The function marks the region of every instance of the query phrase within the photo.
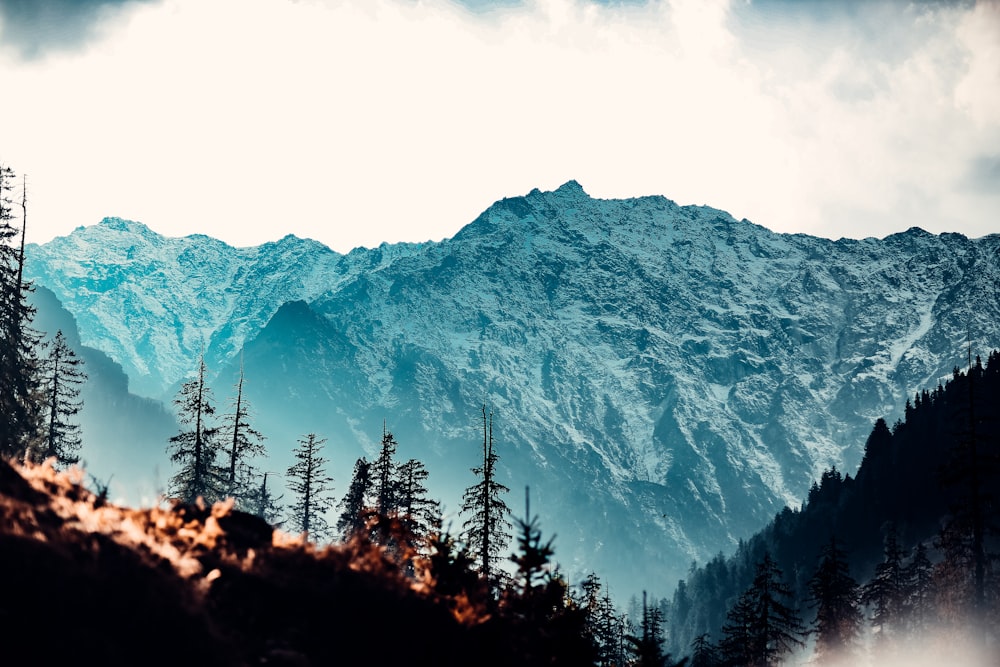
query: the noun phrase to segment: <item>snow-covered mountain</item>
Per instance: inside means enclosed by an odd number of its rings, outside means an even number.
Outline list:
[[[248,335],[255,336],[284,301],[314,297],[330,286],[326,281],[340,256],[317,242],[288,235],[279,241],[252,248],[234,248],[207,236],[197,235],[179,239],[162,237],[140,223],[107,217],[98,225],[79,229],[41,246],[30,246],[30,278],[53,290],[78,320],[83,343],[107,352],[124,367],[136,391],[155,397],[169,397],[175,384],[184,378],[203,349],[209,362],[216,365],[236,355]]]
[[[613,589],[667,591],[693,559],[704,559],[760,526],[785,503],[797,504],[824,466],[853,469],[874,419],[899,414],[907,397],[964,363],[969,335],[975,351],[1000,346],[1000,234],[972,240],[958,234],[932,235],[916,228],[886,238],[838,241],[776,233],[708,207],[681,207],[661,197],[621,200],[594,200],[574,181],[554,191],[500,200],[451,239],[439,243],[386,245],[342,255],[292,236],[257,248],[236,249],[204,236],[168,240],[135,223],[112,219],[29,250],[28,276],[53,290],[79,321],[83,343],[102,350],[124,366],[136,392],[167,399],[193,366],[203,345],[224,393],[244,350],[249,392],[278,467],[300,433],[316,431],[330,438],[339,493],[345,491],[353,458],[373,449],[385,418],[400,441],[400,456],[423,458],[452,512],[478,453],[479,409],[485,400],[494,408],[498,448],[515,510],[526,483],[545,530],[557,533],[557,556],[573,575],[592,568],[610,579]]]

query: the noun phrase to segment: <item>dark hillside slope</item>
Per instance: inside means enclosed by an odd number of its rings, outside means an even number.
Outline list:
[[[0,460],[0,571],[6,573],[0,603],[0,665],[39,665],[93,664],[106,666],[251,665],[495,665],[499,667],[589,664],[592,652],[582,615],[558,596],[561,613],[531,604],[539,591],[565,593],[560,585],[537,586],[523,595],[511,588],[487,612],[483,590],[475,575],[444,549],[436,549],[412,571],[402,567],[389,553],[360,536],[346,544],[323,548],[275,531],[262,520],[220,503],[209,509],[200,504],[136,510],[110,504],[79,485],[79,472],[56,473],[48,466],[16,468]]]
[[[854,477],[831,468],[812,487],[801,509],[784,508],[766,528],[742,543],[734,556],[726,558],[721,554],[702,567],[693,568],[675,593],[669,612],[670,641],[674,652],[684,653],[697,635],[708,633],[718,640],[729,606],[751,582],[755,565],[768,552],[776,560],[793,589],[799,610],[807,611],[808,582],[816,567],[821,549],[833,536],[848,549],[852,575],[860,584],[870,580],[883,555],[883,543],[888,530],[895,529],[905,556],[920,542],[926,546],[932,561],[940,562],[944,556],[936,545],[942,527],[967,510],[969,491],[969,461],[968,445],[973,435],[977,446],[975,462],[987,526],[1000,526],[1000,352],[993,352],[984,366],[977,359],[969,372],[955,371],[952,381],[918,393],[907,404],[904,418],[890,428],[880,418],[866,442],[864,459]],[[1000,553],[999,535],[987,533],[987,550]],[[990,585],[994,605],[1000,597],[1000,582],[993,571]]]

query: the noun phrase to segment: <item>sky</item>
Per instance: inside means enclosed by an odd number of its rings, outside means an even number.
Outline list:
[[[681,204],[707,204],[780,232],[798,232],[833,238],[883,236],[918,226],[935,233],[955,231],[974,237],[1000,232],[1000,2],[898,2],[743,0],[0,0],[0,161],[28,179],[28,241],[43,242],[111,215],[137,220],[168,236],[206,233],[241,247],[293,235],[317,239],[339,251],[386,242],[439,240],[451,236],[496,200],[577,180],[590,195],[607,199],[660,194]]]

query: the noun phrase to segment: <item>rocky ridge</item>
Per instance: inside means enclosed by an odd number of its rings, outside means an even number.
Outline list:
[[[797,504],[824,466],[853,469],[873,420],[900,414],[906,398],[963,363],[970,334],[973,348],[987,350],[1000,342],[1000,234],[972,240],[958,234],[932,235],[916,228],[883,239],[835,240],[776,233],[709,207],[681,207],[662,197],[596,201],[573,181],[556,190],[500,200],[450,240],[416,245],[385,245],[341,255],[293,236],[253,249],[235,249],[205,237],[163,239],[137,223],[112,220],[29,250],[28,276],[53,290],[79,321],[83,342],[106,352],[125,367],[135,386],[163,399],[194,365],[202,340],[224,387],[242,348],[255,404],[272,437],[274,457],[281,460],[302,428],[323,432],[342,448],[335,475],[345,488],[352,458],[371,449],[384,417],[413,455],[425,459],[450,507],[475,461],[477,409],[486,400],[497,413],[500,452],[509,486],[530,485],[544,524],[559,534],[560,559],[574,573],[597,569],[621,589],[668,588],[693,559],[704,559],[760,526],[785,503]]]

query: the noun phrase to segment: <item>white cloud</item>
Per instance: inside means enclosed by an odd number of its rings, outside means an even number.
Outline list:
[[[339,250],[386,241],[436,239],[452,234],[496,199],[578,179],[593,196],[665,195],[682,203],[707,203],[775,229],[833,236],[884,235],[916,224],[937,232],[953,227],[974,235],[995,231],[1000,200],[985,188],[962,187],[970,169],[1000,153],[1000,74],[997,69],[997,5],[920,8],[900,5],[818,20],[772,11],[764,22],[741,6],[689,0],[606,6],[570,0],[537,0],[488,12],[473,12],[447,0],[329,0],[325,2],[167,0],[132,11],[127,26],[82,52],[53,54],[35,61],[0,60],[8,99],[0,132],[0,159],[29,174],[34,238],[61,233],[108,215],[132,216],[167,234],[208,233],[237,244],[259,243],[291,232],[320,239]]]

